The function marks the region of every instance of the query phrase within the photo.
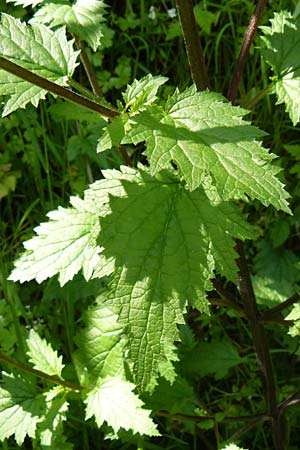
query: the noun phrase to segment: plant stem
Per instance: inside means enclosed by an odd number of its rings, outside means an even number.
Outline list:
[[[0,68],[26,81],[36,85],[41,88],[46,90],[65,99],[73,102],[89,109],[97,112],[107,117],[114,117],[120,115],[119,111],[115,111],[105,107],[72,91],[65,87],[60,86],[16,64],[0,56]]]
[[[216,420],[214,416],[195,416],[181,413],[171,414],[167,412],[163,411],[159,411],[157,415],[170,418],[169,419],[190,421],[196,423],[211,421],[215,422]],[[269,416],[265,413],[258,413],[260,414],[251,415],[247,416],[225,417],[218,422],[221,423],[225,423],[246,422],[250,422],[267,421],[271,420]]]
[[[243,301],[245,314],[247,319],[252,336],[258,364],[262,376],[263,386],[263,393],[265,398],[267,414],[272,418],[272,426],[274,446],[275,450],[285,450],[285,432],[284,421],[277,404],[277,397],[275,377],[268,343],[264,328],[258,319],[258,311],[255,297],[246,259],[244,253],[242,242],[238,240],[237,245],[237,249],[239,256],[237,262],[239,269],[239,289],[241,297]]]
[[[176,5],[183,35],[185,44],[188,61],[190,68],[192,77],[198,91],[206,90],[209,86],[209,80],[206,65],[205,65],[203,52],[195,18],[192,4],[192,0],[176,0]]]
[[[234,104],[237,94],[238,88],[240,81],[242,70],[245,62],[248,56],[249,50],[259,23],[263,13],[265,7],[267,3],[267,0],[258,0],[258,2],[255,11],[250,20],[247,30],[245,34],[244,39],[237,62],[235,67],[231,84],[228,94],[228,99]]]
[[[239,269],[239,287],[240,295],[243,301],[245,314],[248,321],[254,344],[258,365],[261,372],[263,384],[263,392],[266,404],[267,414],[271,417],[272,421],[273,440],[275,450],[285,450],[286,446],[285,441],[285,425],[283,416],[277,405],[277,397],[275,376],[271,358],[269,346],[263,325],[259,320],[259,317],[256,300],[250,276],[247,262],[244,253],[243,243],[239,240],[237,242],[237,250],[239,257],[237,261]],[[234,72],[232,81],[228,95],[229,100],[233,103],[235,102],[242,71],[245,62],[248,55],[250,46],[252,42],[260,19],[267,2],[267,0],[259,0],[254,14],[251,18],[247,29]]]
[[[50,375],[46,373],[36,369],[32,368],[9,357],[1,353],[0,354],[0,360],[22,371],[46,380],[52,383],[58,384],[67,388],[71,389],[75,391],[80,391],[88,388],[86,388],[81,386],[67,381],[62,380],[62,379],[55,375]]]
[[[95,73],[94,69],[91,63],[87,53],[86,51],[86,47],[83,41],[81,41],[77,35],[73,34],[77,48],[80,50],[80,57],[81,61],[86,73],[93,91],[96,96],[101,97],[102,93],[97,79]]]

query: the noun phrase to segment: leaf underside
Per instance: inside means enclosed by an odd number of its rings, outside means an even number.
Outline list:
[[[44,2],[34,15],[33,19],[31,19],[31,23],[41,23],[49,25],[51,27],[56,27],[65,24],[69,32],[74,33],[82,40],[86,41],[95,52],[100,47],[103,34],[101,30],[101,25],[104,21],[104,17],[106,5],[102,0],[78,0],[72,4],[63,0],[60,1],[50,2]]]

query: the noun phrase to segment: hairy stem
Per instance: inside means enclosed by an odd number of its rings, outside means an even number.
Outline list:
[[[105,107],[72,91],[65,87],[60,86],[38,75],[33,73],[22,67],[0,56],[0,68],[18,77],[52,93],[89,109],[97,112],[107,117],[114,117],[120,115],[119,111],[115,111]]]
[[[268,341],[263,326],[258,320],[259,316],[255,297],[246,259],[244,253],[242,242],[238,240],[237,245],[237,249],[239,256],[237,263],[239,268],[239,289],[241,297],[243,301],[245,314],[247,319],[252,336],[254,346],[258,365],[262,376],[263,386],[263,392],[266,404],[266,408],[267,414],[272,418],[272,426],[274,446],[275,450],[285,450],[285,431],[284,420],[277,405],[277,401],[276,382],[270,352]]]
[[[272,430],[274,446],[275,450],[285,450],[286,446],[284,417],[281,413],[277,405],[276,381],[266,334],[261,321],[259,321],[259,315],[255,296],[244,251],[243,245],[241,241],[237,241],[237,251],[239,255],[238,261],[239,273],[239,291],[243,302],[245,314],[247,319],[252,336],[258,364],[262,376],[263,386],[263,392],[265,400],[267,412],[272,420]],[[248,55],[250,46],[252,42],[260,19],[267,2],[266,0],[259,0],[254,14],[251,18],[247,29],[234,72],[232,81],[228,95],[229,100],[233,103],[235,102],[242,71],[245,62]]]
[[[238,88],[240,81],[243,67],[248,56],[249,50],[252,42],[260,20],[262,16],[264,10],[268,0],[259,0],[256,7],[255,11],[250,20],[247,30],[245,34],[244,39],[237,62],[235,67],[231,84],[228,94],[228,99],[234,104],[237,94]]]
[[[23,372],[28,373],[32,375],[48,381],[52,383],[58,384],[64,387],[71,389],[75,391],[79,391],[87,389],[79,385],[69,382],[63,380],[57,376],[48,374],[39,370],[35,369],[17,361],[16,360],[1,353],[0,354],[0,360],[18,369]]]
[[[176,4],[182,32],[184,39],[187,55],[192,77],[198,91],[206,90],[209,86],[209,80],[206,65],[205,65],[203,52],[195,18],[193,10],[192,0],[176,0]]]

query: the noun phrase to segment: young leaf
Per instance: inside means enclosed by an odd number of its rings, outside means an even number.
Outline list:
[[[125,110],[129,110],[130,114],[134,114],[136,111],[141,110],[146,106],[154,102],[157,98],[156,94],[160,86],[167,81],[166,77],[148,75],[139,80],[135,80],[131,85],[128,85],[126,90],[122,95],[125,102]],[[111,148],[114,146],[119,146],[123,138],[130,131],[130,118],[128,114],[124,113],[108,124],[98,142],[97,152],[101,152]]]
[[[140,113],[131,117],[131,129],[120,143],[138,143],[146,140],[146,152],[150,165],[151,174],[155,174],[165,168],[169,168],[173,161],[179,168],[190,189],[194,190],[206,181],[217,187],[224,200],[237,199],[247,200],[247,197],[260,200],[266,206],[272,204],[275,208],[290,212],[286,199],[288,195],[283,188],[282,184],[275,176],[280,169],[270,164],[275,157],[262,147],[260,142],[254,140],[261,137],[266,133],[246,123],[240,117],[248,112],[224,102],[224,98],[219,94],[207,92],[196,92],[195,88],[191,87],[182,93],[176,91],[166,104],[164,109],[157,106],[150,106]]]
[[[99,231],[99,223],[97,211],[93,202],[86,202],[75,197],[71,198],[72,209],[62,208],[48,213],[50,221],[42,224],[35,229],[37,235],[24,243],[26,250],[15,263],[15,267],[9,278],[14,281],[18,281],[22,282],[31,280],[35,278],[39,283],[58,273],[61,286],[71,279],[82,268],[86,279],[90,278],[94,268],[99,259],[100,248],[96,242]]]
[[[54,32],[42,25],[34,25],[30,26],[6,14],[2,14],[0,26],[0,55],[19,65],[60,85],[67,86],[67,81],[72,75],[76,66],[76,61],[78,53],[73,50],[73,41],[67,41],[64,27]],[[39,100],[45,98],[46,91],[3,70],[0,70],[0,95],[8,95],[9,99],[6,101],[2,116],[5,116],[19,108],[23,108],[30,102],[37,107]]]
[[[147,105],[149,105],[157,100],[156,94],[160,86],[166,82],[168,78],[160,76],[153,76],[149,73],[148,75],[139,80],[134,80],[132,84],[128,86],[126,90],[122,95],[125,102],[125,109],[128,110],[129,108],[131,113],[139,110]]]
[[[56,375],[61,378],[61,373],[64,366],[62,362],[62,356],[58,356],[56,351],[53,350],[50,344],[47,343],[45,339],[41,339],[39,335],[32,329],[31,329],[29,334],[29,338],[27,339],[27,343],[29,350],[27,353],[35,369],[42,371],[50,375]]]
[[[26,436],[33,438],[35,437],[37,425],[42,419],[45,408],[45,401],[38,393],[36,386],[26,381],[19,377],[4,375],[3,378],[4,383],[0,389],[0,441],[14,435],[18,445],[22,445]]]
[[[299,39],[300,25],[300,15],[295,20],[290,13],[286,11],[282,11],[274,14],[274,19],[271,19],[271,26],[267,27],[261,27],[264,34],[262,38],[264,45],[260,50],[264,58],[271,67],[275,75],[273,80],[274,92],[277,94],[278,104],[285,103],[286,109],[294,126],[300,121],[300,67],[299,63],[300,43]]]
[[[105,171],[106,181],[99,182],[107,190],[110,184],[114,197],[110,197],[109,208],[110,212],[100,218],[101,228],[99,240],[105,249],[102,256],[109,266],[114,258],[116,268],[108,297],[114,308],[120,307],[120,322],[128,327],[131,359],[134,363],[134,371],[137,383],[145,387],[157,373],[158,363],[168,358],[170,347],[177,338],[177,323],[183,323],[182,315],[187,300],[195,307],[203,311],[209,311],[205,292],[211,289],[210,279],[214,276],[215,269],[230,279],[236,279],[236,270],[234,244],[233,238],[250,238],[254,236],[251,226],[244,222],[237,209],[228,203],[224,203],[219,199],[212,203],[201,188],[191,192],[186,190],[174,175],[165,173],[156,178],[151,177],[147,171],[137,171],[123,167],[122,172],[112,171]],[[97,190],[100,186],[95,184],[93,194],[97,199]],[[107,274],[105,262],[103,268]],[[101,269],[97,275],[101,277]]]
[[[54,2],[44,2],[44,3],[35,14],[31,22],[33,23],[37,22],[47,24],[51,27],[55,27],[59,25],[66,25],[69,32],[74,33],[79,36],[80,39],[86,41],[95,52],[101,44],[101,39],[103,35],[101,28],[101,23],[104,22],[104,17],[106,5],[102,0],[78,0],[73,4],[64,0],[57,0]]]
[[[143,402],[133,393],[134,385],[118,377],[107,377],[104,379],[99,379],[97,386],[87,394],[85,402],[86,404],[86,420],[94,416],[97,424],[100,428],[104,421],[113,428],[114,432],[118,432],[121,427],[127,430],[131,430],[135,433],[144,434],[151,436],[158,436],[159,434],[151,418],[149,417],[150,411],[142,409]]]

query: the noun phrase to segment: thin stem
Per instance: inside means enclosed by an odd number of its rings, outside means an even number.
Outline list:
[[[80,58],[83,66],[88,78],[93,91],[96,96],[101,97],[102,93],[97,79],[95,73],[94,69],[91,63],[87,53],[86,51],[86,47],[83,41],[80,40],[78,36],[74,34],[74,37],[77,48],[80,50]]]
[[[199,36],[196,22],[193,10],[192,0],[176,0],[176,5],[181,26],[181,28],[185,44],[188,61],[190,68],[192,77],[198,91],[206,90],[209,86],[209,80],[200,39]]]
[[[216,420],[214,416],[195,416],[181,413],[171,414],[165,411],[160,411],[156,414],[163,417],[167,417],[171,419],[188,421],[196,423],[211,421],[215,422]],[[259,414],[243,416],[238,416],[230,417],[232,416],[225,417],[217,422],[222,423],[249,422],[267,421],[271,420],[269,416],[265,413],[259,413]]]
[[[247,30],[245,34],[244,39],[237,62],[235,67],[231,84],[228,94],[228,99],[234,104],[237,94],[238,88],[240,81],[243,67],[248,56],[249,50],[259,23],[268,0],[258,0],[258,2],[254,13],[250,20]]]
[[[275,317],[281,312],[295,303],[299,302],[300,298],[300,295],[297,293],[295,293],[285,301],[282,303],[260,314],[260,320],[263,321],[269,321],[273,319]]]
[[[0,360],[22,371],[46,380],[52,383],[58,384],[67,388],[71,389],[75,391],[79,391],[87,389],[79,385],[69,382],[63,380],[55,375],[50,375],[46,373],[28,366],[15,360],[12,358],[0,353]]]
[[[114,111],[80,95],[72,91],[65,87],[60,86],[36,74],[31,72],[24,68],[0,56],[0,68],[20,78],[37,86],[61,97],[65,99],[73,102],[108,117],[114,117],[120,115],[119,111]]]
[[[237,305],[238,301],[238,300],[235,295],[234,295],[229,291],[223,287],[221,283],[216,279],[216,278],[212,280],[212,283],[217,292],[223,297],[227,299],[231,304],[233,304]]]
[[[208,300],[211,305],[227,307],[237,312],[240,316],[241,317],[245,317],[245,313],[244,312],[239,306],[229,300],[225,298],[214,298],[208,297]]]

